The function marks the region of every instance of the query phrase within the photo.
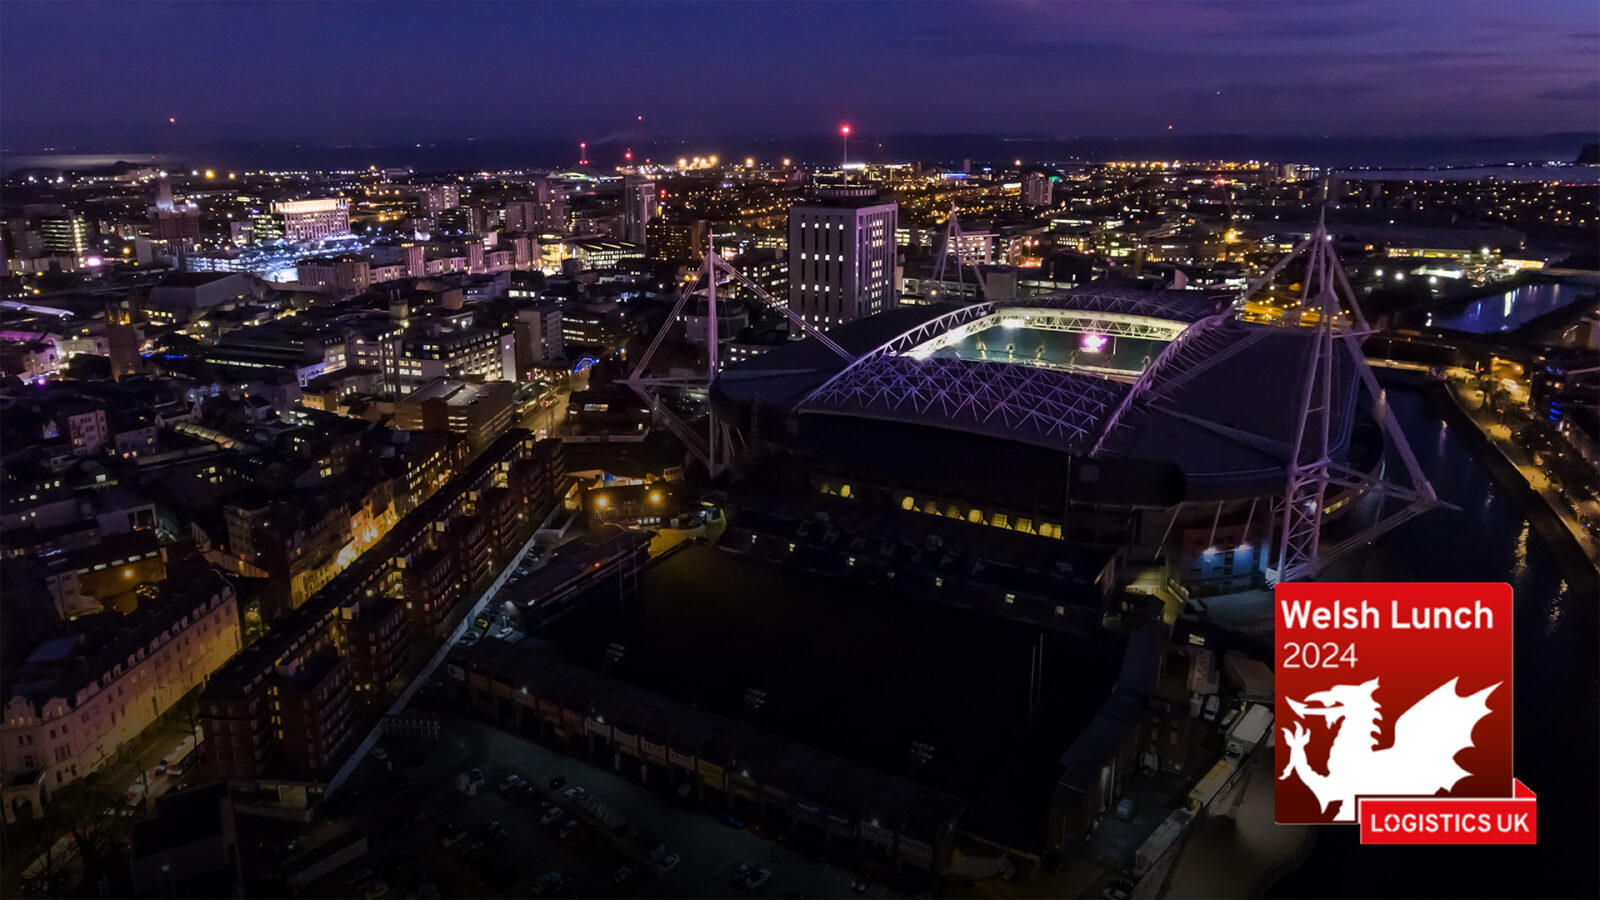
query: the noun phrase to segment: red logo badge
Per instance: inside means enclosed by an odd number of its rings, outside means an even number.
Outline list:
[[[1364,843],[1532,843],[1537,839],[1533,794],[1513,780],[1512,592],[1507,584],[1288,583],[1276,588],[1276,821],[1286,824],[1360,823]]]

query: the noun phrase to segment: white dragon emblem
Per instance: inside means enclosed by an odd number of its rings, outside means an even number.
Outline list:
[[[1301,721],[1282,731],[1291,756],[1279,780],[1297,776],[1316,797],[1324,814],[1336,803],[1340,805],[1333,821],[1355,822],[1357,796],[1430,796],[1449,789],[1469,773],[1454,762],[1455,754],[1473,745],[1471,734],[1478,721],[1490,712],[1485,699],[1500,683],[1465,697],[1457,695],[1457,679],[1452,678],[1402,713],[1395,722],[1393,745],[1377,751],[1380,705],[1373,697],[1380,683],[1375,679],[1358,685],[1343,684],[1307,696],[1304,701],[1286,700],[1297,717],[1322,716],[1336,732],[1326,762],[1326,774],[1316,772],[1305,755],[1311,732]]]

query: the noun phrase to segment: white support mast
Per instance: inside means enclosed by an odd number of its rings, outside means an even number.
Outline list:
[[[964,236],[958,219],[955,203],[951,203],[944,243],[937,258],[934,273],[934,280],[938,285],[943,283],[952,250],[955,254],[955,272],[958,285],[964,285],[964,266],[968,264]],[[987,293],[981,270],[973,263],[975,281],[981,296],[975,299],[986,299]],[[961,295],[958,288],[957,296]]]
[[[1244,295],[1243,303],[1295,258],[1304,254],[1306,264],[1301,303],[1289,327],[1309,327],[1313,332],[1298,383],[1297,399],[1291,412],[1294,431],[1290,444],[1285,491],[1274,512],[1281,525],[1267,574],[1274,581],[1295,581],[1313,577],[1329,561],[1367,543],[1405,521],[1442,504],[1416,460],[1361,349],[1361,342],[1371,333],[1344,276],[1323,217],[1313,233]],[[1371,410],[1387,443],[1399,457],[1405,470],[1405,484],[1388,481],[1380,474],[1363,473],[1334,458],[1337,424],[1335,387],[1341,371],[1352,366],[1371,403]],[[1371,524],[1330,547],[1321,540],[1330,489],[1341,489],[1357,497],[1376,496],[1380,500]],[[1387,508],[1391,499],[1405,504],[1390,514]],[[1341,288],[1353,322],[1341,306]]]
[[[733,443],[730,430],[717,414],[714,404],[709,404],[711,393],[719,374],[719,325],[717,280],[724,275],[743,285],[763,304],[779,310],[810,339],[814,339],[848,362],[855,362],[855,357],[738,271],[715,252],[714,238],[709,238],[705,259],[695,278],[683,284],[669,314],[628,377],[622,381],[650,405],[653,416],[678,438],[714,479],[732,463]],[[650,362],[703,282],[707,301],[707,370],[704,377],[652,377],[646,375]],[[662,389],[704,389],[707,395],[709,409],[707,430],[703,436],[692,428],[669,405],[662,403]]]

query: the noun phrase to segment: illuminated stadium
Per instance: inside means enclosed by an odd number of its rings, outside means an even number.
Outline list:
[[[1330,549],[1322,534],[1365,499],[1380,507],[1384,485],[1385,435],[1363,392],[1359,345],[1334,327],[1289,327],[1242,322],[1233,316],[1231,295],[1090,286],[1051,296],[954,306],[903,307],[837,327],[823,340],[798,340],[721,372],[712,396],[739,483],[852,500],[863,509],[898,510],[1118,550],[1129,581],[1152,572],[1195,590],[1233,590],[1274,579],[1280,558],[1293,567]],[[1298,498],[1287,517],[1283,497]]]

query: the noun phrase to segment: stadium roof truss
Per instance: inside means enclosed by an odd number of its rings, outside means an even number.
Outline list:
[[[1129,385],[1102,377],[1030,364],[951,358],[937,352],[994,326],[1139,338],[1176,342],[1185,332],[1217,316],[1191,303],[1141,291],[1084,291],[1035,299],[1027,302],[995,301],[964,306],[913,327],[860,357],[807,395],[798,405],[802,411],[866,416],[914,422],[932,412],[957,429],[1021,440],[1055,448],[1082,451],[1098,438],[1108,415],[1125,409]]]
[[[904,421],[915,424],[934,414],[956,429],[995,435],[1061,449],[1079,448],[1093,438],[1098,421],[1118,402],[1127,385],[1093,376],[1023,365],[948,358],[900,355],[875,357],[829,381],[804,401],[802,410],[815,413],[833,413]]]

